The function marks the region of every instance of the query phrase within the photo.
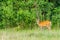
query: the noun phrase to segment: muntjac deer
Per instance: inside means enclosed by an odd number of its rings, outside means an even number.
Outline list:
[[[49,30],[51,29],[51,21],[46,20],[48,21],[44,21],[40,22],[38,19],[37,22],[38,25],[41,29],[45,27]]]
[[[43,27],[47,27],[49,31],[51,28],[51,21],[47,20],[48,21],[42,21],[42,23],[39,19],[39,14],[40,14],[39,10],[39,6],[36,1],[38,0],[35,0],[35,3],[34,3],[36,10],[36,15],[38,20],[36,20],[38,25],[42,30]],[[43,12],[43,17],[45,13],[46,12]]]

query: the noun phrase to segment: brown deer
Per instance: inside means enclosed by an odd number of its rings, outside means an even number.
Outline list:
[[[51,21],[48,20],[42,21],[39,20],[39,6],[36,1],[38,0],[35,0],[34,6],[35,4],[36,12],[37,20],[36,20],[38,25],[42,30],[43,27],[47,27],[49,31],[51,28]]]
[[[51,21],[45,20],[47,21],[39,21],[39,20],[38,18],[37,23],[38,25],[41,29],[45,27],[49,30],[51,29]]]

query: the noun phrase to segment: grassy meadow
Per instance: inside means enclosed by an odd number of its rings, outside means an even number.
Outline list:
[[[42,31],[39,29],[27,30],[17,31],[13,29],[9,29],[5,30],[0,30],[0,40],[60,40],[60,30],[54,30],[56,29],[52,30],[42,30]]]

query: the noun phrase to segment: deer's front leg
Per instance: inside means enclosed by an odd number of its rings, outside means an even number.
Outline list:
[[[40,26],[40,29],[43,30],[43,28],[44,27]]]

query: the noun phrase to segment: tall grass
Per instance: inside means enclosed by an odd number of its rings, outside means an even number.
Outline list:
[[[13,30],[9,29],[11,30],[0,30],[0,40],[60,40],[60,30],[49,30],[51,31],[46,30],[42,30],[42,31],[38,29],[33,30],[29,30],[17,31]]]

